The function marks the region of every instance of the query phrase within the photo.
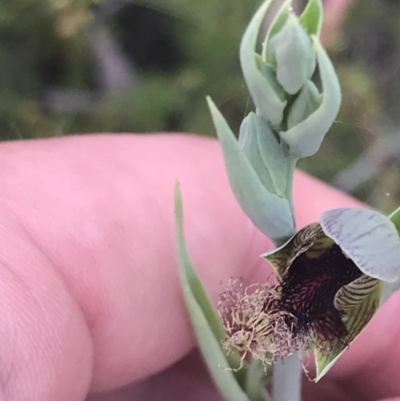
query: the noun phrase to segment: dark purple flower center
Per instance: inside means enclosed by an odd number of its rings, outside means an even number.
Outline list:
[[[334,297],[340,288],[360,277],[362,273],[350,258],[345,256],[338,245],[334,244],[318,258],[310,258],[305,251],[295,259],[290,267],[287,275],[280,284],[281,296],[278,302],[278,308],[293,315],[293,321],[286,322],[291,329],[294,336],[299,334],[306,335],[312,330],[315,334],[324,340],[331,341],[336,337],[345,342],[348,332],[341,318],[341,313],[334,307]]]

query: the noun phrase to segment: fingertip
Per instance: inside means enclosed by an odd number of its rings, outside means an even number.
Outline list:
[[[49,319],[40,316],[40,307],[33,316],[42,324],[46,342],[52,338],[61,339],[60,349],[51,355],[57,362],[55,367],[48,363],[48,371],[63,372],[54,382],[62,386],[77,380],[81,391],[89,382],[93,391],[110,390],[155,373],[178,360],[195,345],[189,319],[182,299],[175,253],[173,191],[177,177],[181,184],[185,221],[185,233],[194,264],[214,301],[223,290],[219,282],[226,283],[230,277],[243,276],[251,282],[265,280],[271,272],[267,262],[258,256],[272,247],[272,242],[256,229],[240,208],[231,191],[224,167],[220,146],[215,140],[180,135],[143,136],[115,135],[32,142],[12,146],[14,152],[3,152],[3,161],[16,169],[12,177],[3,177],[3,201],[12,205],[24,221],[36,243],[46,253],[76,301],[68,294],[67,304],[57,306],[54,300],[47,299],[53,321],[60,321],[60,326],[52,327]],[[351,203],[351,199],[300,173],[295,179],[295,199],[300,225],[319,220],[320,213],[327,208],[344,206],[341,202]],[[57,283],[45,290],[56,299],[64,293]],[[71,352],[71,360],[64,369],[65,355]],[[36,325],[32,316],[25,327]],[[85,321],[78,322],[79,313],[85,314]],[[37,262],[38,266],[46,266],[49,260]],[[31,164],[35,163],[35,175],[30,172]],[[69,322],[65,320],[68,316],[77,320]]]
[[[68,292],[62,280],[48,261],[26,236],[26,231],[17,229],[19,225],[1,208],[0,215],[0,233],[2,240],[2,257],[0,261],[0,337],[1,341],[0,356],[2,367],[0,374],[0,386],[3,392],[0,396],[7,400],[68,401],[83,399],[90,385],[92,370],[92,346],[88,329],[81,310]]]

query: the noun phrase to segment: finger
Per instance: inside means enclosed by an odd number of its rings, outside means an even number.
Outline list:
[[[392,398],[387,398],[379,400],[380,401],[400,401],[400,397],[396,397]]]
[[[223,401],[223,400],[210,377],[205,367],[201,355],[197,349],[171,367],[145,380],[139,382],[111,392],[99,394],[92,394],[85,400],[88,401],[159,401],[171,400],[178,401]]]
[[[80,308],[51,262],[46,255],[35,242],[26,228],[23,220],[3,204],[0,204],[0,233],[1,237],[0,256],[0,337],[1,341],[0,356],[1,363],[0,378],[0,400],[15,401],[26,400],[43,401],[58,400],[62,401],[73,400],[82,400],[90,385],[92,368],[92,348],[89,329]]]
[[[366,207],[362,203],[356,200],[326,184],[302,172],[298,172],[295,175],[294,186],[294,196],[295,212],[298,228],[300,228],[310,223],[319,221],[322,213],[327,210],[343,207]]]
[[[226,282],[230,276],[268,276],[267,264],[257,256],[269,248],[271,243],[255,229],[240,209],[229,188],[218,144],[213,140],[182,136],[116,136],[81,137],[3,144],[0,148],[1,213],[9,251],[4,257],[4,264],[21,275],[29,258],[32,274],[23,281],[34,298],[41,302],[35,313],[30,298],[19,305],[10,293],[10,303],[31,311],[38,332],[31,333],[32,322],[22,316],[17,335],[5,332],[3,342],[11,345],[16,338],[23,345],[29,335],[31,342],[26,355],[35,343],[39,353],[46,354],[46,345],[55,339],[49,325],[65,329],[64,314],[52,312],[49,317],[41,310],[50,308],[64,292],[66,300],[65,313],[72,320],[68,328],[75,333],[64,340],[58,359],[68,371],[66,382],[74,377],[84,389],[89,376],[90,362],[77,362],[82,355],[89,359],[93,348],[92,391],[108,390],[148,376],[174,363],[190,350],[195,343],[181,294],[175,256],[173,204],[173,188],[176,178],[180,179],[183,196],[188,243],[195,265],[213,299],[221,292],[220,281]],[[296,180],[296,209],[300,213],[299,226],[318,219],[324,204],[339,206],[353,202],[303,175]],[[9,376],[10,394],[22,383],[32,383],[38,378],[31,374],[26,359],[22,358],[22,374]],[[23,241],[16,248],[12,239],[22,237]],[[36,276],[38,284],[33,289],[31,283]],[[40,372],[49,381],[50,372]],[[57,381],[61,375],[61,367],[57,367]],[[88,345],[88,332],[93,343]],[[59,287],[52,283],[59,279]],[[19,251],[24,257],[15,257]]]
[[[79,389],[62,392],[64,399],[73,399],[86,390],[89,380],[93,390],[111,389],[152,374],[179,359],[193,347],[194,341],[181,295],[175,257],[173,202],[173,188],[176,178],[180,179],[184,198],[188,237],[195,262],[215,299],[221,289],[219,281],[243,274],[243,264],[250,272],[260,250],[268,247],[268,240],[258,234],[240,210],[228,188],[219,149],[214,141],[179,136],[167,137],[101,136],[1,144],[0,148],[1,172],[0,219],[4,234],[3,271],[9,266],[14,275],[0,283],[10,290],[1,292],[8,298],[0,306],[0,314],[15,320],[18,330],[4,330],[0,356],[12,366],[12,357],[19,370],[6,375],[3,381],[9,399],[23,399],[22,389],[32,392],[31,399],[53,400],[55,391],[74,384]],[[48,345],[59,338],[62,344],[56,355]],[[42,359],[29,360],[33,348]],[[19,347],[21,353],[6,355],[6,351]],[[42,385],[33,395],[40,377]],[[93,346],[93,373],[90,368]]]

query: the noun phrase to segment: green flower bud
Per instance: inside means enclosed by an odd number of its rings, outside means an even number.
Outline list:
[[[317,88],[313,82],[308,80],[302,88],[295,100],[291,106],[288,114],[287,121],[287,125],[288,129],[290,129],[303,121],[308,117],[315,111],[317,110],[321,103],[322,97],[319,93]]]
[[[224,118],[209,97],[208,103],[216,130],[222,147],[225,164],[232,190],[241,207],[256,227],[277,243],[282,243],[292,236],[295,231],[294,219],[288,199],[278,195],[284,191],[286,184],[286,172],[287,165],[283,155],[283,150],[266,123],[262,118],[252,113],[242,125],[240,142],[238,142]]]
[[[287,94],[277,80],[275,70],[273,66],[268,63],[263,61],[261,55],[255,53],[255,58],[257,66],[262,74],[268,82],[278,97],[283,101],[285,101]]]
[[[281,197],[285,196],[287,180],[288,162],[283,147],[272,132],[267,123],[263,118],[252,112],[243,120],[240,130],[239,139],[239,145],[248,159],[261,182],[268,191]]]
[[[293,126],[286,131],[280,132],[280,136],[287,144],[289,148],[289,153],[294,157],[301,158],[308,157],[317,152],[327,132],[333,123],[337,115],[341,101],[341,96],[340,85],[337,76],[330,60],[320,43],[318,39],[314,36],[314,46],[316,51],[318,64],[322,85],[322,100],[318,108],[304,120]]]
[[[263,21],[266,12],[271,2],[267,0],[258,10],[249,24],[243,36],[240,47],[240,60],[243,73],[245,79],[250,93],[257,109],[257,113],[264,117],[266,120],[270,121],[273,126],[278,126],[281,122],[283,118],[284,109],[286,105],[286,101],[282,100],[275,91],[273,86],[260,70],[257,59],[260,57],[256,53],[256,45],[260,27]]]
[[[294,14],[290,13],[285,24],[279,32],[273,36],[267,44],[267,53],[269,53],[275,62],[277,79],[287,93],[292,94],[296,94],[311,76],[315,70],[316,64],[315,52],[313,48],[311,40],[305,30],[301,25],[298,19]]]

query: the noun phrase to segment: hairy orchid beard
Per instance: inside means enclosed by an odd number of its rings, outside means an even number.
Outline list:
[[[262,285],[254,285],[246,288],[240,280],[230,281],[227,290],[220,296],[219,311],[227,335],[223,343],[224,352],[228,353],[235,351],[242,355],[242,362],[248,354],[261,361],[266,365],[271,365],[279,358],[290,355],[297,351],[305,351],[315,347],[324,352],[330,352],[332,342],[338,339],[347,346],[348,340],[348,333],[340,312],[335,306],[335,297],[340,288],[360,277],[362,273],[353,262],[345,256],[337,245],[333,245],[317,257],[309,257],[306,252],[299,255],[293,262],[281,283],[276,285],[268,282]]]
[[[306,347],[307,338],[300,333],[295,338],[292,334],[293,327],[287,325],[291,315],[287,312],[279,309],[278,305],[279,295],[276,285],[270,283],[245,287],[240,279],[236,280],[231,280],[226,291],[221,295],[218,307],[220,316],[227,334],[223,342],[223,348],[226,354],[235,351],[242,355],[242,362],[250,354],[255,358],[261,360],[266,366],[275,363],[277,359],[291,354],[296,351]]]

